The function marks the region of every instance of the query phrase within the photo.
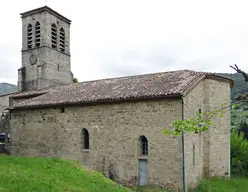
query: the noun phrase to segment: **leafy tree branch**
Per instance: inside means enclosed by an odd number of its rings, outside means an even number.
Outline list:
[[[163,133],[169,135],[180,135],[181,132],[191,132],[196,134],[208,130],[209,128],[212,124],[212,119],[216,117],[222,118],[225,114],[225,113],[231,109],[232,111],[236,104],[237,103],[232,103],[234,104],[225,104],[221,105],[221,107],[214,110],[210,112],[211,111],[209,111],[204,114],[201,113],[201,111],[197,112],[196,115],[191,118],[190,118],[183,120],[177,120],[173,122],[172,123],[172,127],[175,129],[173,130],[167,129],[163,130]],[[239,102],[238,100],[237,104]]]

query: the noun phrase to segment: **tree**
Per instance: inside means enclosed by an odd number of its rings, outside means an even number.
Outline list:
[[[242,120],[239,125],[238,131],[239,135],[242,131],[244,135],[244,138],[248,140],[248,125],[246,121],[247,120]]]
[[[74,76],[73,81],[74,83],[78,83],[78,79],[75,77]]]

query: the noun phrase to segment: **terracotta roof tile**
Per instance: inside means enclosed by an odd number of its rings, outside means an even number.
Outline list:
[[[214,77],[227,81],[232,84],[234,82],[230,79],[218,76],[211,73],[198,72],[187,70],[180,70],[176,71],[172,71],[160,73],[156,73],[141,75],[123,77],[89,81],[53,87],[45,90],[30,92],[30,94],[40,95],[19,103],[11,108],[28,108],[72,104],[89,103],[93,103],[106,101],[110,101],[134,99],[151,98],[171,96],[178,96],[183,95],[185,91],[198,81],[207,77]],[[21,93],[14,96],[15,97],[24,96],[28,96],[29,93]]]

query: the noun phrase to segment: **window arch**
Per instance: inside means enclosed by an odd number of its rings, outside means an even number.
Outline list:
[[[84,128],[82,131],[82,143],[83,149],[89,149],[89,134],[88,130]]]
[[[146,137],[142,135],[142,136],[139,137],[139,146],[140,144],[139,149],[140,147],[139,151],[140,149],[140,155],[143,156],[147,156],[148,154],[148,141]]]
[[[35,25],[35,46],[38,47],[40,46],[40,23],[37,21]]]
[[[27,31],[27,46],[28,48],[32,48],[32,25],[30,24],[28,24]]]
[[[52,48],[57,48],[57,26],[53,23],[51,26],[51,40]]]
[[[65,32],[63,28],[60,28],[60,49],[63,53],[65,50]]]

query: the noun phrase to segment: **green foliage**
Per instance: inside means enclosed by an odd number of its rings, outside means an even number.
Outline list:
[[[0,155],[0,191],[12,192],[19,191],[27,192],[30,191],[48,192],[52,191],[91,192],[131,192],[131,190],[123,187],[112,181],[106,178],[101,174],[94,171],[90,171],[86,170],[78,163],[55,158],[46,158],[16,157],[10,156]]]
[[[244,134],[242,132],[238,133],[238,131],[233,129],[231,135],[231,168],[232,174],[236,175],[247,176],[248,176],[248,141],[244,138]]]
[[[73,81],[74,83],[78,83],[78,79],[75,77],[74,76]]]
[[[231,122],[232,128],[234,128],[238,130],[243,129],[243,131],[246,132],[248,131],[248,130],[246,131],[245,128],[242,128],[242,127],[247,120],[248,116],[248,111],[244,109],[248,108],[248,102],[246,101],[233,101],[236,102],[233,108],[232,109],[231,118]],[[246,135],[248,138],[248,133]]]
[[[205,117],[201,112],[197,112],[195,116],[191,118],[183,120],[177,120],[173,122],[172,123],[172,127],[175,129],[171,131],[172,130],[167,129],[163,130],[163,133],[169,135],[180,135],[181,131],[186,132],[192,132],[196,134],[208,130],[212,123],[212,119],[217,116],[218,116],[221,118],[223,117],[225,112],[224,109],[227,108],[222,106],[222,108],[214,110],[214,111],[205,113]]]
[[[138,186],[133,189],[135,192],[171,192],[173,191],[161,189],[151,186]]]
[[[195,189],[192,189],[188,191],[191,192],[247,192],[248,190],[248,178],[246,177],[234,177],[229,180],[230,179],[220,179],[214,178],[208,181],[202,181],[200,185]]]
[[[243,133],[244,135],[244,137],[247,141],[248,139],[248,125],[246,121],[247,120],[242,120],[239,125],[238,130],[238,131]]]
[[[231,98],[233,99],[240,94],[248,93],[248,83],[244,81],[244,78],[242,74],[236,73],[216,73],[219,75],[230,78],[234,80],[234,86],[231,90]]]

